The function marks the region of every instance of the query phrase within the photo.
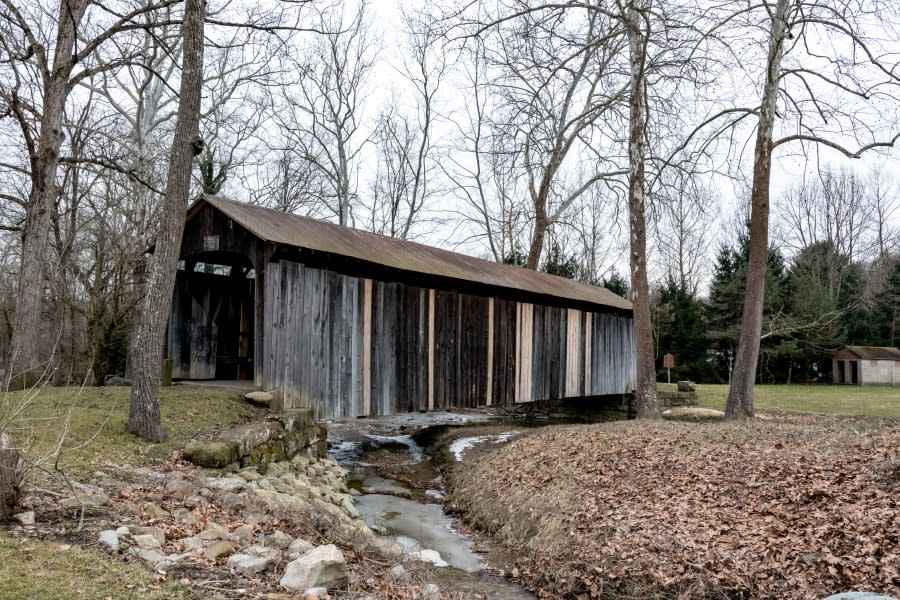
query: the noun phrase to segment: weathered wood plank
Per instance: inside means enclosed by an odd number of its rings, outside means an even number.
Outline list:
[[[486,375],[487,379],[486,383],[485,404],[489,406],[492,405],[494,381],[494,367],[493,363],[494,347],[494,298],[488,298],[488,314],[486,330],[487,330],[487,356]]]
[[[364,308],[363,317],[363,362],[362,395],[363,408],[362,415],[367,416],[372,414],[372,379],[371,375],[372,361],[372,323],[373,283],[371,279],[364,279],[363,308]]]
[[[573,397],[579,394],[578,384],[581,365],[584,364],[579,361],[581,333],[581,313],[576,309],[568,309],[566,321],[566,370],[565,397]]]
[[[435,289],[428,289],[428,339],[427,343],[428,353],[428,410],[434,410],[435,404]]]

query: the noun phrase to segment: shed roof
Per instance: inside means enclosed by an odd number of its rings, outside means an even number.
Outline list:
[[[847,346],[844,348],[862,359],[871,360],[900,360],[900,349],[889,347],[863,346]]]
[[[188,220],[206,203],[221,211],[262,240],[366,261],[401,270],[478,283],[493,287],[518,290],[626,310],[632,310],[632,304],[607,289],[540,272],[484,260],[413,242],[392,238],[280,211],[235,201],[221,196],[205,195],[187,211]]]

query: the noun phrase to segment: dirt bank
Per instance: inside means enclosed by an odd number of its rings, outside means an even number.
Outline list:
[[[756,422],[745,427],[721,423],[629,422],[551,427],[526,433],[506,444],[475,453],[447,469],[450,488],[449,506],[518,555],[518,575],[536,587],[542,597],[601,598],[818,598],[849,589],[874,590],[900,596],[900,423],[875,423],[856,420],[804,417]]]

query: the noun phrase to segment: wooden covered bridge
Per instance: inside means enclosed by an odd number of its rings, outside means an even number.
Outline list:
[[[214,196],[205,196],[189,208],[181,250],[182,266],[178,274],[168,337],[168,356],[173,360],[176,379],[250,379],[263,389],[281,389],[285,408],[312,407],[322,419],[592,396],[619,395],[633,389],[635,363],[631,303],[605,289],[538,272],[513,267]]]

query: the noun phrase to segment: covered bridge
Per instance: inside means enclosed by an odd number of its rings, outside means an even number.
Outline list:
[[[168,335],[168,356],[174,361],[173,377],[187,379],[252,379],[260,388],[282,390],[284,407],[314,407],[319,418],[345,417],[591,396],[619,395],[633,389],[635,365],[631,303],[605,289],[540,273],[213,196],[204,196],[188,210]]]

